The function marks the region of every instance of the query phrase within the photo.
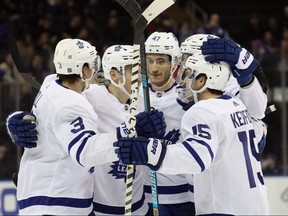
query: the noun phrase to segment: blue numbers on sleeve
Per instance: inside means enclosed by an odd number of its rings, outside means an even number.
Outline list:
[[[207,131],[210,129],[208,125],[204,124],[196,124],[198,125],[194,125],[192,128],[192,130],[193,134],[198,136],[202,138],[203,138],[210,140],[211,138],[211,134]]]
[[[73,125],[74,128],[70,131],[73,133],[76,133],[84,129],[85,129],[85,127],[83,123],[83,121],[81,117],[79,117],[77,118],[69,124],[72,125]]]

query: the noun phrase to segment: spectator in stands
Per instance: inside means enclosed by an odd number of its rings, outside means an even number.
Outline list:
[[[262,164],[262,170],[264,175],[280,175],[281,173],[281,169],[279,168],[278,161],[276,155],[269,153],[271,154],[269,154],[260,161],[262,161],[261,166]]]
[[[260,61],[261,61],[267,56],[269,56],[273,54],[279,54],[279,42],[275,40],[274,35],[268,30],[266,30],[260,40],[257,40],[257,43],[254,43],[254,45],[252,48],[252,54]]]
[[[247,48],[250,52],[252,49],[252,47],[254,47],[256,42],[257,44],[262,37],[263,33],[263,29],[261,23],[261,21],[257,13],[252,13],[249,18],[248,22],[245,26],[243,30],[243,37],[245,38],[243,41],[244,45],[245,43]]]
[[[220,17],[218,13],[212,13],[209,18],[208,24],[206,26],[198,28],[196,31],[196,33],[208,34],[212,34],[217,36],[221,38],[230,39],[230,37],[229,33],[221,24]]]
[[[280,50],[281,54],[283,55],[287,55],[288,53],[288,28],[286,28],[283,30],[281,43]]]
[[[1,63],[0,64],[0,82],[7,83],[12,83],[14,82],[15,72],[15,68],[12,57],[10,53],[7,53],[3,62]]]

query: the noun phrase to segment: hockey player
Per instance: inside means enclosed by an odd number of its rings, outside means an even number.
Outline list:
[[[240,98],[248,108],[248,110],[251,116],[256,119],[263,119],[265,115],[265,111],[267,104],[267,94],[268,88],[267,81],[258,62],[254,58],[245,48],[242,48],[236,43],[226,39],[221,39],[215,35],[207,34],[194,34],[181,43],[182,61],[181,65],[185,64],[186,59],[194,53],[203,52],[203,54],[217,57],[216,61],[223,61],[229,64],[232,70],[233,77],[231,76],[225,88],[225,93]],[[249,65],[248,69],[244,68],[237,68],[238,61],[240,61],[240,55],[242,56],[248,53],[250,57],[248,62],[244,66]],[[185,76],[185,68],[182,67],[180,74],[179,80],[183,80]],[[178,92],[181,92],[181,87],[178,87]],[[217,46],[214,41],[218,41]],[[218,45],[222,43],[222,48]],[[187,109],[190,106],[186,106]],[[184,100],[183,102],[188,102]]]
[[[177,48],[178,44],[177,40],[171,34],[162,32],[155,32],[146,40],[147,66],[150,83],[150,94],[151,106],[163,111],[167,125],[167,132],[165,138],[174,144],[176,139],[182,140],[179,132],[181,116],[185,113],[180,108],[179,104],[183,107],[183,103],[176,103],[175,99],[180,86],[176,86],[176,81],[170,76],[177,67],[174,60],[179,56]],[[180,214],[181,216],[185,212],[190,215],[194,214],[192,210],[181,210],[179,203],[184,203],[183,207],[192,206],[190,202],[193,201],[193,186],[192,181],[187,185],[181,175],[179,176],[163,177],[164,180],[161,180],[162,173],[157,175],[158,181],[159,207],[160,215],[165,214],[170,211],[170,214],[175,215]],[[240,73],[241,76],[236,80],[240,80],[248,74],[252,81],[250,85],[244,86],[239,89],[239,85],[234,77],[231,78],[225,89],[229,94],[239,96],[239,91],[242,100],[247,106],[249,111],[254,118],[263,118],[267,102],[267,97],[261,88],[257,80],[252,74],[255,70],[255,64],[257,65],[251,54],[252,60],[245,65],[246,69]],[[184,59],[196,52],[201,52],[202,43],[209,38],[216,38],[216,36],[199,34],[190,37],[181,45],[181,49]],[[164,62],[165,58],[171,59],[171,68]],[[236,62],[233,67],[241,57],[236,52],[234,57]],[[186,110],[195,102],[190,102]],[[188,192],[190,196],[189,201],[187,199]],[[264,138],[261,144],[266,143]],[[225,54],[225,50],[222,50],[222,54]],[[257,98],[257,100],[251,100],[251,98]],[[169,195],[169,189],[173,196]],[[170,206],[160,204],[171,204]],[[164,209],[161,213],[162,206]],[[183,192],[183,188],[187,191]],[[150,188],[146,187],[147,191]],[[167,181],[164,183],[161,181]],[[161,194],[162,190],[164,194]],[[172,205],[176,203],[178,205]],[[188,190],[186,190],[188,185]]]
[[[147,69],[150,84],[149,85],[150,103],[152,107],[163,112],[167,126],[166,133],[164,138],[169,145],[181,140],[180,127],[181,122],[180,121],[184,113],[184,111],[180,105],[176,102],[177,94],[175,90],[177,85],[176,81],[172,76],[173,72],[178,69],[180,52],[179,43],[176,37],[170,32],[154,32],[149,36],[145,42]],[[194,204],[189,195],[189,191],[193,190],[193,186],[188,184],[185,175],[164,175],[160,172],[157,176],[157,182],[159,209],[159,215],[194,215]],[[153,215],[152,200],[150,182],[150,178],[145,186],[146,198],[150,208],[149,209],[148,215]]]
[[[92,178],[95,165],[104,164],[111,161],[118,161],[111,144],[116,138],[116,133],[101,133],[99,124],[101,122],[90,103],[80,94],[88,85],[88,81],[92,77],[97,55],[95,48],[85,41],[77,39],[64,39],[57,44],[54,56],[54,63],[59,80],[53,75],[46,78],[33,105],[33,113],[37,119],[37,127],[39,134],[36,148],[30,148],[35,146],[35,124],[30,121],[21,121],[26,112],[17,112],[7,118],[7,128],[12,139],[18,145],[26,147],[20,165],[17,197],[20,210],[20,214],[44,214],[57,215],[62,214],[69,215],[73,214],[82,215],[88,215],[92,210],[92,199],[93,195]],[[144,125],[140,125],[136,117],[136,130],[138,134],[150,132],[144,129]],[[154,124],[147,125],[145,121],[146,114],[140,121],[147,126],[157,128]],[[157,124],[165,125],[159,114]],[[161,133],[166,128],[161,127]]]
[[[253,120],[243,102],[239,99],[223,94],[224,89],[230,76],[230,68],[225,62],[210,63],[205,60],[201,53],[189,56],[185,65],[190,70],[189,81],[189,87],[193,94],[192,99],[197,103],[185,112],[181,122],[181,130],[184,141],[173,145],[168,145],[164,142],[157,139],[135,138],[120,138],[116,143],[118,155],[122,162],[129,164],[145,164],[159,173],[172,174],[180,174],[187,173],[187,179],[193,175],[196,215],[270,215],[266,186],[263,179],[257,144],[263,135],[265,127],[261,122]]]
[[[105,79],[109,80],[110,84],[106,86],[91,85],[89,89],[84,92],[88,100],[92,105],[99,118],[99,132],[107,133],[112,132],[123,122],[128,122],[130,115],[130,100],[131,80],[133,53],[133,46],[127,45],[112,45],[105,52],[102,59],[102,65]],[[95,167],[97,173],[94,177],[94,190],[98,192],[95,193],[93,202],[95,215],[124,215],[125,211],[125,192],[126,186],[125,182],[126,174],[126,165],[117,160],[110,163],[103,164]],[[141,166],[135,166],[133,185],[132,215],[145,215],[148,210],[148,206],[144,201],[143,176],[149,170],[145,167]],[[143,100],[139,94],[137,102],[137,110],[143,111]],[[139,120],[142,115],[139,115],[137,120]],[[108,111],[110,115],[106,115]]]

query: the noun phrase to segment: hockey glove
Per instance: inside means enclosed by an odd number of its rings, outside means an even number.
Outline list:
[[[121,161],[126,164],[143,165],[148,165],[151,169],[155,171],[159,169],[161,165],[166,153],[166,149],[167,145],[159,140],[157,139],[148,139],[144,137],[136,137],[134,138],[121,138],[116,142],[113,143],[114,147],[119,147],[115,149],[115,151]]]
[[[156,110],[150,110],[152,111],[138,113],[135,117],[136,119],[136,123],[135,127],[137,135],[138,136],[142,136],[148,138],[156,138],[160,139],[164,137],[166,129],[166,123],[163,114],[163,112]],[[117,129],[117,138],[126,137],[129,135],[129,125],[127,122],[123,122]]]
[[[253,55],[248,51],[244,48],[241,47],[236,43],[230,40],[224,39],[209,39],[203,43],[201,49],[203,55],[209,55],[204,58],[211,63],[223,61],[230,65],[233,75],[237,80],[240,86],[244,86],[252,82],[253,78],[253,72],[259,65],[258,61],[254,59]]]
[[[35,115],[33,113],[24,111],[17,111],[13,113],[12,113],[7,117],[6,122],[6,128],[7,132],[12,140],[15,144],[17,146],[21,147],[32,148],[36,147],[36,142],[38,138],[37,135],[38,133],[36,129],[36,122],[35,124],[36,119]]]

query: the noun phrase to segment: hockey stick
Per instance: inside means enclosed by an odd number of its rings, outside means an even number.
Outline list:
[[[40,89],[41,85],[41,84],[36,81],[30,74],[24,66],[20,56],[16,41],[12,34],[10,33],[7,40],[9,50],[12,56],[14,62],[19,72],[24,79],[32,86],[38,90]]]
[[[277,109],[275,105],[276,104],[271,104],[273,105],[268,106],[265,111],[265,115],[269,114],[276,111]]]
[[[133,50],[134,48],[133,60],[131,92],[131,97],[132,101],[130,107],[130,118],[129,122],[130,126],[130,132],[129,136],[131,137],[135,136],[135,128],[134,128],[136,121],[135,117],[137,105],[138,91],[138,81],[139,61],[141,58],[142,80],[143,90],[145,107],[145,111],[150,110],[150,105],[148,83],[146,68],[145,48],[144,43],[144,31],[147,25],[161,13],[169,7],[175,3],[175,0],[154,0],[145,10],[141,15],[142,10],[138,3],[134,0],[116,0],[131,16],[135,23],[134,37],[134,41]],[[133,177],[133,173],[134,165],[128,165],[126,175],[126,185],[125,208],[125,215],[131,215],[132,209],[132,199]],[[158,208],[157,182],[156,177],[156,172],[151,170],[150,172],[151,178],[151,186],[153,202],[153,215],[159,215]]]

